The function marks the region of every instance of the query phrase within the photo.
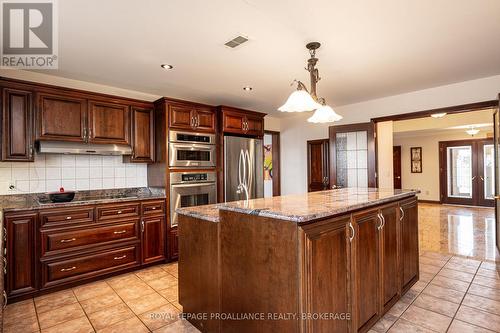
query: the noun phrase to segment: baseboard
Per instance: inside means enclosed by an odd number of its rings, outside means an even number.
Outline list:
[[[418,199],[418,202],[421,203],[439,204],[441,204],[441,202],[436,200],[428,200]]]

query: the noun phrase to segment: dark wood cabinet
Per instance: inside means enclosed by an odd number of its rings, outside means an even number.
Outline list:
[[[90,100],[88,106],[88,131],[89,142],[96,143],[112,143],[130,145],[130,109],[129,105],[97,101]]]
[[[165,249],[165,222],[163,216],[153,217],[143,218],[142,223],[142,238],[142,259],[144,264],[150,263],[163,260],[166,258]]]
[[[225,133],[237,134],[260,137],[264,136],[264,118],[266,114],[257,112],[233,108],[225,106],[219,106],[222,118],[222,131]]]
[[[10,215],[6,215],[4,221],[7,231],[6,254],[6,292],[9,297],[24,294],[31,293],[37,290],[37,254],[36,250],[37,246],[36,235],[37,213],[17,213]]]
[[[194,130],[202,132],[215,132],[216,120],[216,113],[214,109],[210,107],[188,102],[168,102],[169,118],[169,128],[192,131]]]
[[[125,160],[129,162],[150,163],[154,163],[155,157],[155,143],[154,120],[154,110],[150,109],[132,108],[132,115],[131,119],[132,125],[132,142],[133,152],[129,159]]]
[[[381,256],[380,260],[382,280],[381,288],[382,300],[382,307],[384,311],[391,307],[400,295],[399,266],[398,258],[399,250],[399,222],[398,205],[391,205],[379,210],[382,218],[381,237]]]
[[[308,187],[308,192],[320,191],[328,189],[329,183],[329,139],[323,139],[321,140],[311,140],[307,142],[307,153]]]
[[[169,259],[172,260],[177,260],[179,255],[178,250],[178,231],[177,227],[176,227],[169,229],[168,237],[169,249],[168,247]]]
[[[302,259],[302,265],[305,269],[303,278],[309,296],[303,299],[302,309],[306,313],[314,314],[325,313],[351,313],[349,301],[350,271],[350,256],[349,229],[350,217],[337,218],[309,225],[303,227],[302,247],[304,255]],[[350,328],[350,320],[312,320],[305,320],[306,332],[348,332]]]
[[[418,208],[416,199],[410,199],[412,200],[405,201],[400,204],[401,248],[400,262],[402,283],[402,289],[405,291],[410,288],[413,283],[418,280],[419,276],[418,236]]]
[[[30,91],[18,90],[16,89],[2,88],[2,115],[0,119],[2,119],[2,126],[1,161],[33,161],[33,146],[34,142],[33,131],[33,93]]]
[[[64,141],[85,142],[87,135],[86,131],[87,111],[87,100],[83,98],[73,97],[65,95],[59,95],[44,93],[37,93],[36,107],[37,111],[36,118],[37,140],[53,140]]]
[[[357,214],[353,214],[352,223],[354,229],[353,246],[354,257],[353,266],[353,298],[354,332],[363,331],[377,321],[380,314],[379,284],[379,277],[380,265],[379,261],[380,253],[379,230],[381,223],[378,209]]]

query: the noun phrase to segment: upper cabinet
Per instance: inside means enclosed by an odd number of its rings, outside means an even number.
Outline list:
[[[132,107],[132,140],[133,152],[129,162],[150,163],[154,162],[155,145],[154,142],[154,109],[149,109]]]
[[[83,98],[72,97],[63,95],[59,95],[44,93],[37,93],[36,140],[56,140],[61,141],[84,142],[87,140],[87,131],[86,127],[87,111],[87,100]]]
[[[186,130],[202,132],[208,132],[215,133],[216,129],[216,111],[211,107],[189,102],[171,102],[167,100],[169,117],[169,128],[182,130]]]
[[[129,105],[97,101],[89,101],[88,110],[88,134],[89,142],[96,143],[101,143],[130,144],[130,109]]]
[[[224,133],[228,133],[260,137],[264,135],[264,118],[266,114],[223,106],[219,106],[222,116],[222,129]]]
[[[33,94],[29,91],[5,88],[2,88],[2,108],[3,112],[1,134],[2,132],[1,161],[33,161],[33,133],[32,129],[33,115]]]

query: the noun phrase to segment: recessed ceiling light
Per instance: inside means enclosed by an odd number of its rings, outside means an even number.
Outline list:
[[[173,66],[168,64],[161,64],[161,67],[166,70],[170,70],[173,69]]]
[[[434,113],[436,114],[431,114],[431,117],[436,118],[440,118],[444,117],[447,113]]]
[[[254,89],[250,86],[246,86],[242,88],[244,89],[243,90],[247,91],[251,91]]]

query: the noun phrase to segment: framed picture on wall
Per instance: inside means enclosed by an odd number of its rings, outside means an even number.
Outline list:
[[[411,162],[411,173],[422,173],[422,147],[412,147],[410,148]]]

